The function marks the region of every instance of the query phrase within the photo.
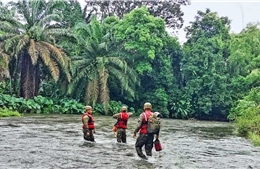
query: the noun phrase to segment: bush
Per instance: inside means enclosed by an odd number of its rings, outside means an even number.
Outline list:
[[[51,114],[55,113],[66,114],[74,114],[83,113],[85,109],[85,105],[75,100],[71,99],[63,98],[65,99],[56,99],[44,97],[40,95],[35,97],[31,99],[17,98],[10,95],[4,94],[0,94],[0,107],[18,111],[24,113],[36,113]]]
[[[246,109],[242,116],[238,117],[236,121],[236,123],[238,127],[238,131],[239,135],[249,138],[254,144],[260,146],[260,120],[259,107],[253,107]]]
[[[249,132],[249,138],[255,146],[260,146],[260,135],[258,134],[254,134],[256,133]]]
[[[23,115],[21,114],[17,111],[12,110],[4,108],[5,109],[1,108],[0,109],[0,118],[3,117],[4,117],[18,116],[19,117]]]

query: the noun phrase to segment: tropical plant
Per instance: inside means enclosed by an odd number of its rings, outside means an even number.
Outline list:
[[[84,98],[84,102],[93,106],[97,103],[102,103],[104,107],[104,111],[107,113],[108,112],[110,96],[109,98],[109,90],[108,79],[113,77],[120,82],[121,88],[132,96],[134,96],[135,93],[133,88],[138,80],[137,76],[133,70],[129,67],[122,57],[118,56],[115,56],[113,50],[109,48],[109,36],[104,28],[102,23],[93,18],[89,25],[82,23],[76,25],[75,30],[79,41],[80,51],[78,56],[72,57],[73,69],[73,80],[70,86],[69,91],[74,97],[79,98]]]
[[[0,43],[2,43],[4,49],[0,55],[7,54],[11,56],[9,66],[12,79],[19,85],[20,93],[19,95],[25,98],[31,98],[37,95],[41,81],[47,76],[51,76],[57,82],[62,72],[66,75],[67,81],[70,81],[70,76],[68,66],[69,60],[64,51],[55,44],[58,37],[62,36],[69,35],[68,30],[60,28],[59,23],[62,18],[60,14],[55,11],[55,6],[60,5],[62,1],[58,1],[32,0],[28,1],[24,0],[21,0],[16,3],[13,2],[9,5],[14,8],[16,12],[14,16],[5,14],[0,14],[0,31],[5,32],[0,38]],[[50,74],[46,73],[47,69]]]

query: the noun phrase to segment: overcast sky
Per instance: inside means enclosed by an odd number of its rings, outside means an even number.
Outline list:
[[[185,6],[182,7],[182,11],[184,12],[184,20],[185,20],[183,28],[186,26],[188,26],[190,21],[194,21],[194,18],[197,13],[198,10],[201,10],[205,12],[206,8],[208,8],[213,12],[217,12],[219,16],[227,16],[231,21],[231,32],[239,33],[243,28],[245,28],[248,23],[253,22],[259,22],[260,20],[260,0],[191,0],[191,5]],[[178,35],[180,42],[186,41],[185,40],[185,33],[183,29],[179,31],[179,35]]]

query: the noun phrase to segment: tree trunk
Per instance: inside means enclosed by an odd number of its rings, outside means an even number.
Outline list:
[[[37,77],[37,74],[39,74],[38,69],[37,71],[36,66],[33,66],[29,55],[28,54],[24,54],[22,59],[22,63],[20,81],[20,96],[26,99],[28,99],[32,98],[36,95],[38,94],[39,82],[39,77]]]

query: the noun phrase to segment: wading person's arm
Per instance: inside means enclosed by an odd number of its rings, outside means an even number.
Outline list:
[[[136,129],[135,128],[133,136],[135,139],[136,136],[136,132],[137,134],[142,126],[142,119],[143,117],[141,113],[138,120],[138,123]]]

